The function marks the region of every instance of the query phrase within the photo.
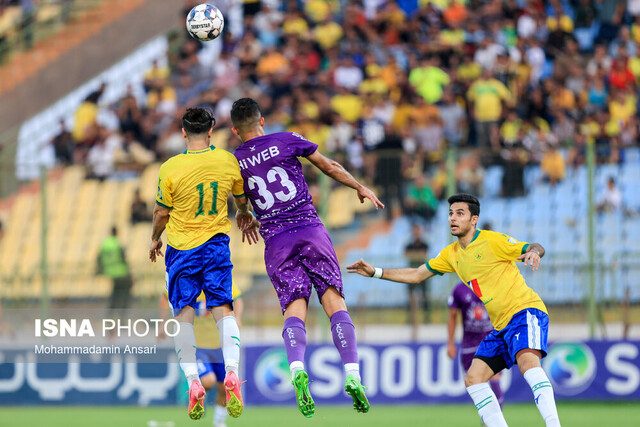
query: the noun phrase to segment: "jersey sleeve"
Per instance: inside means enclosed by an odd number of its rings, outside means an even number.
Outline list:
[[[159,175],[158,186],[156,197],[156,204],[157,204],[168,209],[173,209],[173,204],[170,179],[166,171],[164,164],[160,169]]]
[[[241,173],[238,161],[235,156],[231,155],[232,159],[232,163],[234,168],[233,176],[232,193],[235,198],[240,198],[245,196],[244,189],[244,182]]]
[[[446,247],[434,258],[433,258],[426,263],[426,266],[428,270],[437,275],[442,275],[445,273],[455,272],[448,260],[448,255],[450,248]]]
[[[288,143],[292,146],[294,154],[298,157],[305,157],[309,156],[314,153],[318,149],[318,145],[308,140],[301,135],[292,131],[288,140]]]
[[[508,261],[520,261],[516,258],[525,253],[529,245],[527,242],[521,242],[505,234],[494,233],[489,240],[491,249],[498,259]]]

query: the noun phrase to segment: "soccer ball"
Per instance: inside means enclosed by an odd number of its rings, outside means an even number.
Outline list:
[[[201,41],[209,41],[215,39],[222,33],[224,26],[224,17],[218,8],[212,5],[204,3],[194,7],[189,13],[186,20],[186,26],[187,30],[192,37]]]

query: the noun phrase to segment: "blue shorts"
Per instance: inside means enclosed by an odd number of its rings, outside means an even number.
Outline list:
[[[166,270],[166,286],[169,302],[176,316],[184,307],[190,306],[197,310],[196,300],[204,290],[207,309],[227,304],[232,304],[232,264],[230,259],[229,236],[222,234],[217,234],[204,244],[189,250],[177,250],[168,246],[165,254]]]
[[[196,348],[196,355],[199,377],[202,377],[210,373],[214,373],[218,382],[223,382],[225,377],[225,367],[222,350],[220,349],[206,349]]]
[[[544,358],[547,353],[547,342],[549,319],[547,314],[537,309],[530,308],[521,311],[515,314],[505,328],[499,331],[495,330],[488,335],[480,344],[476,352],[475,357],[487,361],[487,359],[498,359],[496,364],[488,363],[496,373],[494,366],[500,366],[504,360],[503,368],[509,368],[516,363],[516,354],[523,349],[532,349],[539,350]]]

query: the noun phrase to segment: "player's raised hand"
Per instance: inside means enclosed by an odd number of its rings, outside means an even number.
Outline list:
[[[150,246],[149,254],[149,258],[152,262],[156,262],[157,258],[157,256],[163,256],[163,253],[161,249],[162,247],[162,241],[163,240],[160,239],[156,240],[152,240]]]
[[[519,260],[523,260],[525,266],[530,265],[532,271],[538,270],[541,262],[541,258],[537,251],[532,250],[523,254],[518,257]]]
[[[372,277],[375,271],[373,267],[362,259],[346,267],[349,273],[357,273],[364,276],[368,277]]]
[[[259,239],[259,235],[258,230],[261,224],[258,220],[254,219],[249,225],[242,233],[242,240],[243,244],[246,240],[250,245],[254,243],[258,243]]]
[[[365,199],[369,199],[373,204],[377,211],[379,207],[384,209],[384,204],[379,200],[374,192],[366,187],[362,186],[358,191],[358,196],[361,203],[364,203]]]

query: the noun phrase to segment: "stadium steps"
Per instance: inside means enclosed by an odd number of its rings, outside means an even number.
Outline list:
[[[33,49],[16,53],[8,63],[0,68],[0,96],[35,74],[57,59],[63,53],[69,51],[84,41],[97,34],[100,30],[143,4],[145,0],[105,0],[96,8],[87,10],[62,28],[57,34],[36,43]]]

